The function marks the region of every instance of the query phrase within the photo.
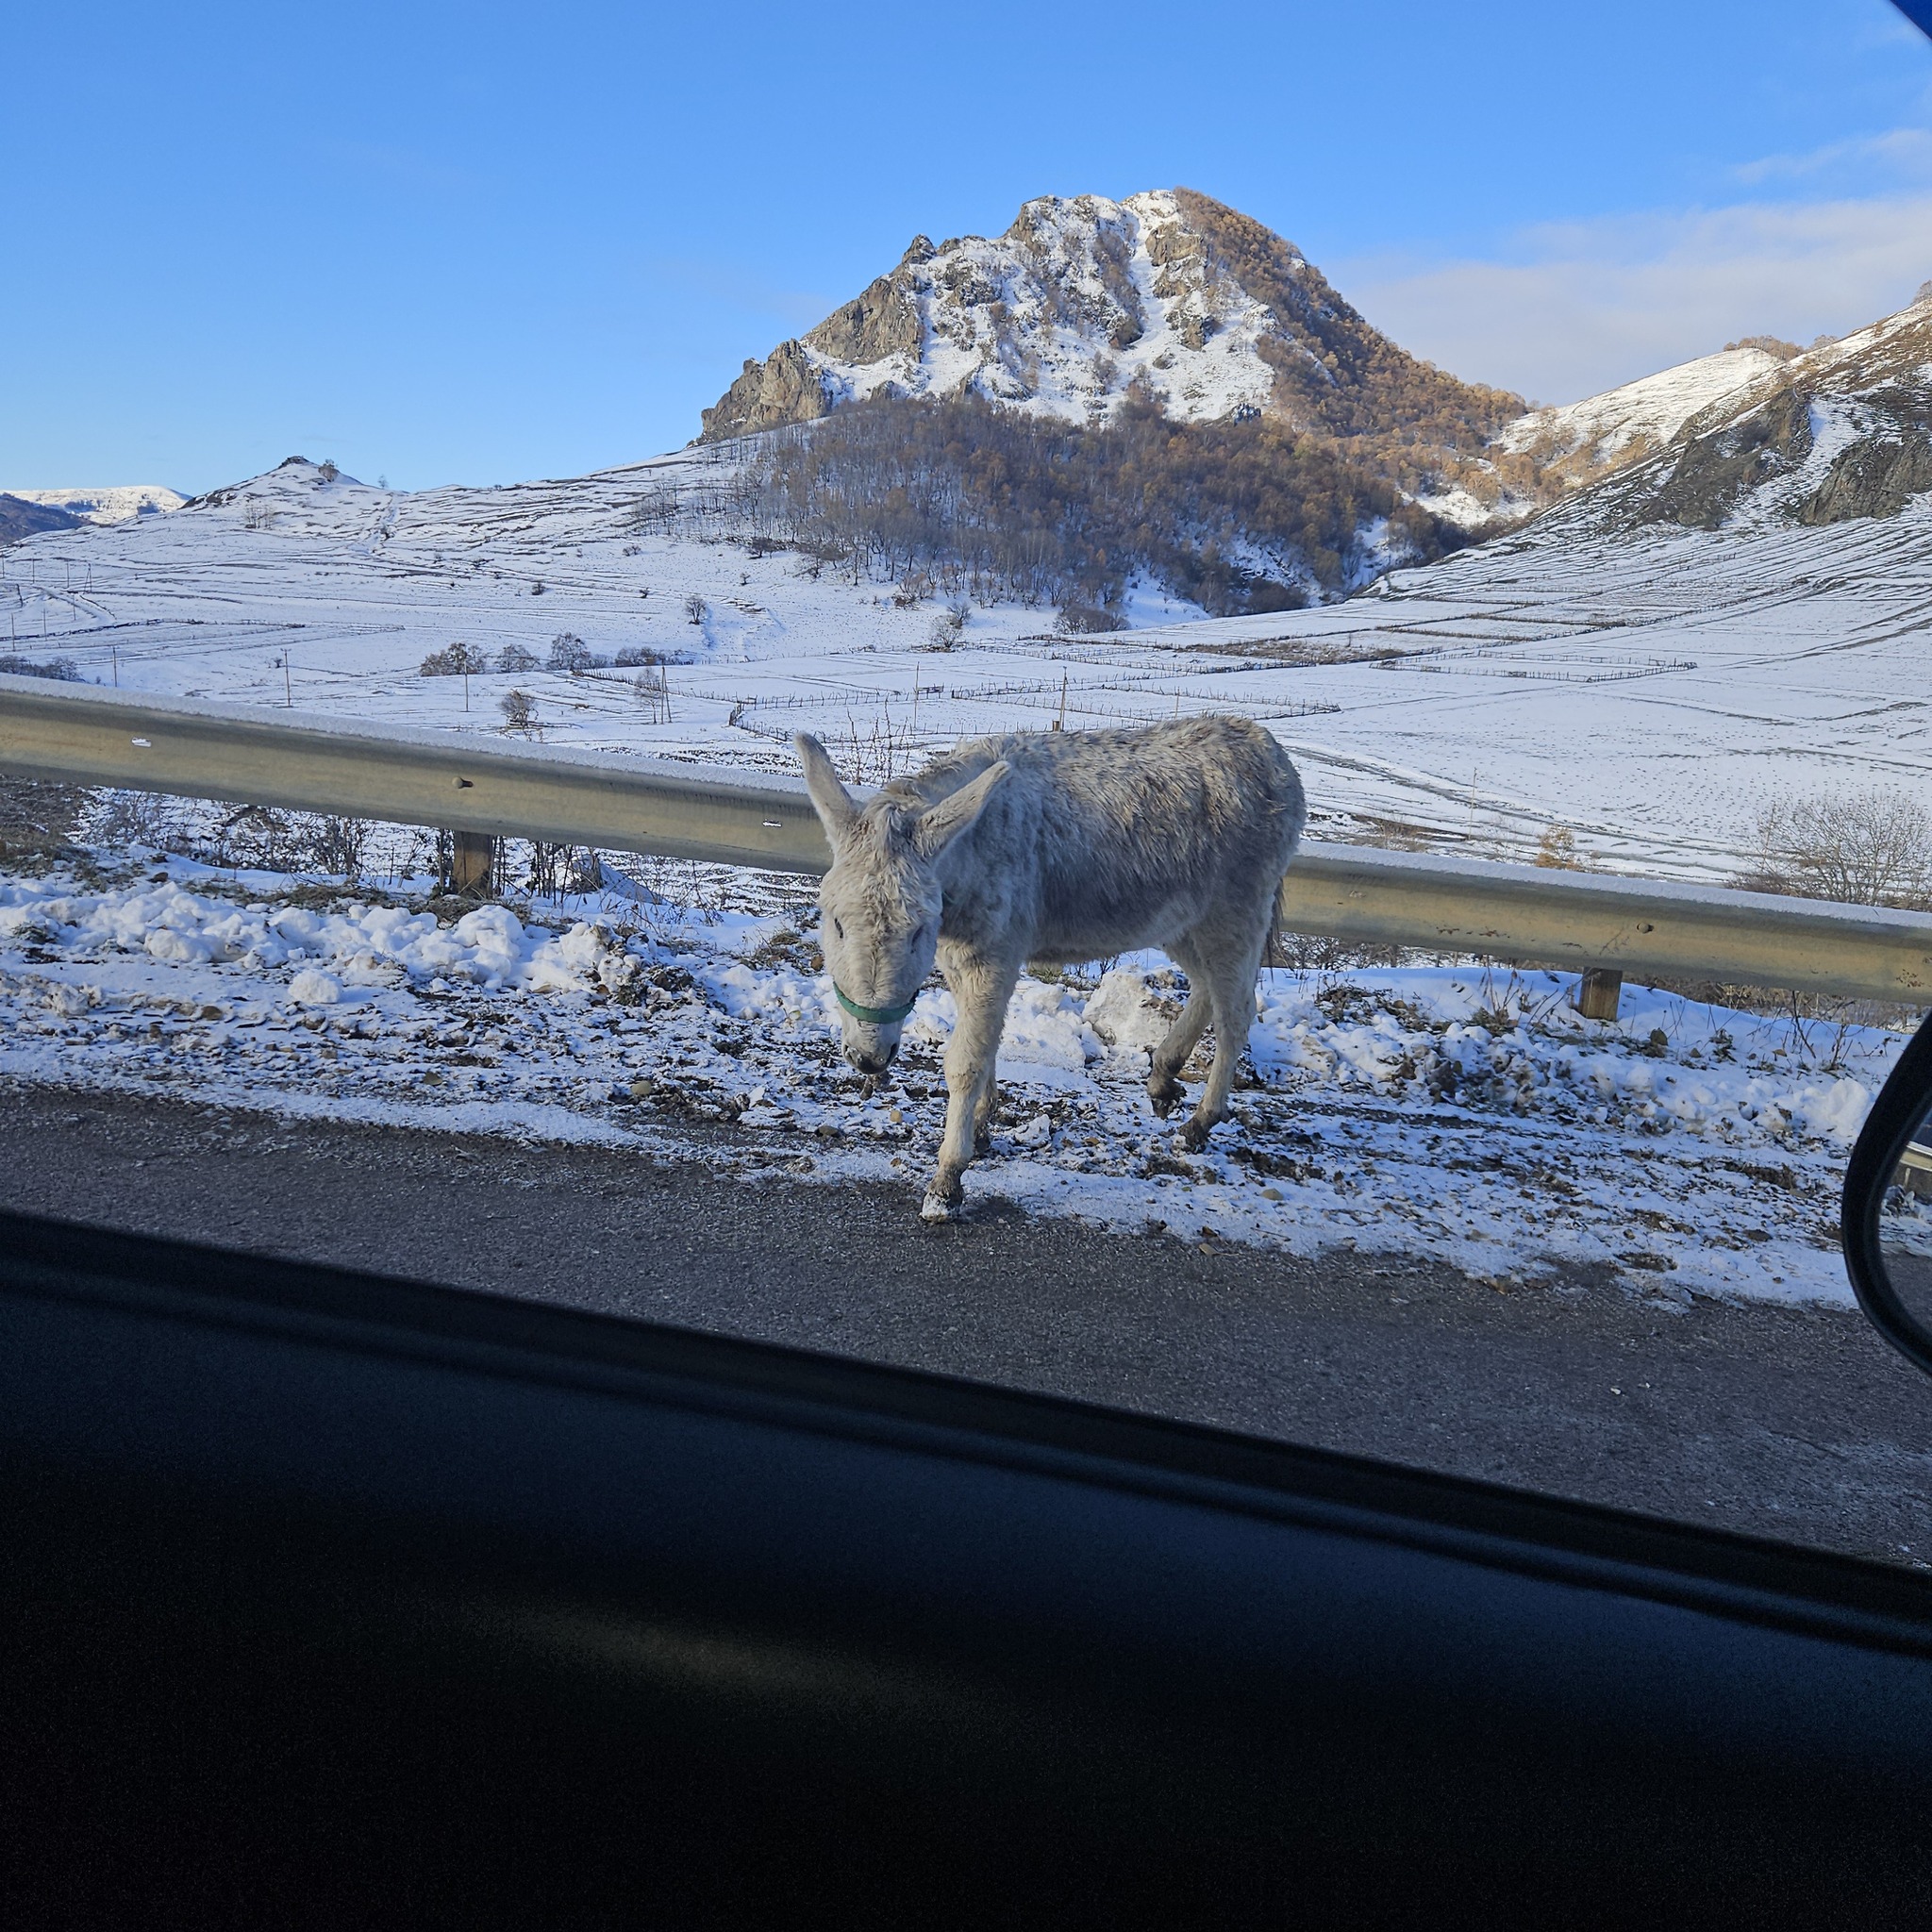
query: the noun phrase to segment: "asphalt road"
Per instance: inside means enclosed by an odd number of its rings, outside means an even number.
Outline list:
[[[183,1100],[0,1085],[0,1206],[385,1272],[1047,1391],[1903,1562],[1932,1558],[1932,1384],[1893,1355],[1855,1313],[1699,1303],[1674,1314],[1599,1279],[1506,1292],[1441,1267],[1351,1254],[1312,1264],[1241,1249],[1114,1236],[987,1203],[958,1227],[922,1226],[910,1190],[720,1178],[696,1160],[204,1109]]]

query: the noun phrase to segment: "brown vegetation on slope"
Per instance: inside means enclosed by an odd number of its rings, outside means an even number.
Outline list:
[[[1276,376],[1272,408],[1293,428],[1323,433],[1346,443],[1350,459],[1408,491],[1443,479],[1458,459],[1474,458],[1503,426],[1526,411],[1524,398],[1500,390],[1469,384],[1407,353],[1366,322],[1296,249],[1260,223],[1189,188],[1174,191],[1190,226],[1213,260],[1274,313],[1280,334],[1261,347]]]
[[[1290,608],[1342,587],[1361,566],[1361,530],[1386,519],[1390,548],[1422,561],[1457,547],[1463,536],[1347,460],[1329,441],[1271,420],[1175,425],[1148,401],[1133,397],[1111,423],[1088,427],[1020,414],[970,396],[941,401],[876,400],[762,438],[731,488],[730,514],[742,527],[851,563],[877,579],[924,578],[940,589],[1060,606],[1117,606],[1130,578],[1141,574],[1220,614]]]

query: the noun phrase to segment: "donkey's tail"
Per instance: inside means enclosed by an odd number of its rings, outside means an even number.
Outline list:
[[[1271,903],[1270,923],[1263,958],[1264,968],[1286,964],[1278,942],[1289,912],[1289,883],[1293,860],[1298,852],[1307,819],[1306,798],[1298,771],[1277,744],[1280,784],[1276,810],[1285,823],[1286,849],[1281,856],[1283,870]]]

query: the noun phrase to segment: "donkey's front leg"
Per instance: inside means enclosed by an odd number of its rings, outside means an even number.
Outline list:
[[[976,1129],[984,1100],[991,1091],[1007,1008],[1019,975],[1019,962],[976,958],[948,963],[947,974],[958,1016],[943,1059],[948,1093],[946,1120],[938,1164],[922,1208],[922,1216],[930,1222],[955,1219],[964,1197],[960,1176],[974,1156]]]
[[[1241,1053],[1245,1050],[1256,1009],[1256,979],[1261,949],[1257,944],[1230,958],[1212,958],[1205,974],[1211,1001],[1216,1047],[1212,1067],[1196,1107],[1176,1136],[1184,1151],[1198,1153],[1207,1147],[1212,1127],[1228,1117],[1230,1095]]]

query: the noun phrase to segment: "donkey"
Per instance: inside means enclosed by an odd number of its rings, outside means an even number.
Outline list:
[[[958,1012],[943,1063],[949,1097],[940,1157],[921,1211],[930,1222],[955,1219],[962,1203],[961,1173],[988,1143],[998,1045],[1009,999],[1025,962],[1072,964],[1158,945],[1189,974],[1186,1008],[1153,1055],[1146,1091],[1163,1119],[1185,1095],[1177,1076],[1211,1018],[1217,1041],[1211,1072],[1179,1141],[1196,1152],[1228,1112],[1228,1092],[1253,1021],[1256,977],[1307,812],[1295,767],[1266,729],[1245,719],[1201,718],[1134,730],[1016,733],[971,741],[859,804],[845,791],[820,741],[803,733],[793,741],[834,856],[821,889],[821,942],[841,1010],[844,1058],[868,1077],[883,1074],[895,1055],[904,1024],[937,958]]]

